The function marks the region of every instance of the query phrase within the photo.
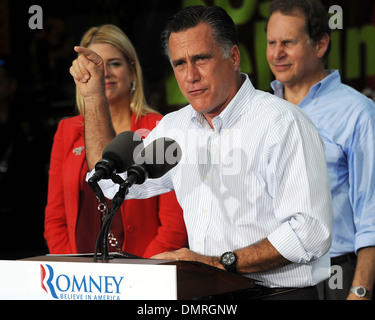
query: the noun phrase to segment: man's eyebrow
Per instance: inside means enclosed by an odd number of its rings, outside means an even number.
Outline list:
[[[204,53],[200,54],[194,55],[192,59],[194,60],[192,61],[196,60],[201,59],[208,59],[213,57],[213,55],[209,53]]]
[[[209,53],[200,53],[202,54],[197,54],[192,56],[191,59],[193,62],[202,59],[209,59],[213,57],[213,55]],[[187,62],[185,58],[180,58],[182,59],[177,59],[172,61],[172,65],[175,66],[179,65],[179,64]]]
[[[296,38],[285,38],[277,40],[272,38],[267,38],[267,41],[268,43],[273,42],[279,42],[283,43],[288,42],[297,42],[300,40]]]

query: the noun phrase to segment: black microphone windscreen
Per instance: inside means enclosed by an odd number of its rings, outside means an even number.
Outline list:
[[[143,148],[143,141],[141,137],[136,133],[131,131],[124,131],[116,136],[103,150],[102,158],[105,159],[114,161],[117,173],[125,172],[135,161],[135,157]]]
[[[149,178],[158,178],[162,176],[178,164],[181,159],[182,153],[181,149],[178,143],[174,140],[170,138],[163,137],[155,140],[144,148],[137,157],[135,161],[136,164],[144,165],[149,173]]]

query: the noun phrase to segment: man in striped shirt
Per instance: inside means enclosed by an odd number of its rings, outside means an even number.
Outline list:
[[[246,75],[240,73],[240,55],[235,25],[225,11],[218,7],[193,6],[182,10],[168,23],[164,33],[164,46],[172,66],[181,91],[191,104],[180,110],[166,115],[145,141],[145,145],[159,137],[169,137],[177,141],[183,151],[180,163],[161,178],[148,180],[142,185],[133,185],[127,198],[145,198],[174,189],[183,209],[189,240],[189,247],[155,256],[154,258],[197,261],[253,278],[260,284],[257,291],[249,290],[230,296],[235,298],[252,299],[260,289],[260,296],[295,299],[317,299],[316,284],[329,276],[329,257],[327,253],[331,243],[332,206],[323,144],[315,127],[300,109],[289,103],[272,95],[255,89]],[[91,75],[85,78],[89,86],[97,77],[100,60],[93,52],[87,52],[87,61],[82,67],[83,72],[75,77],[84,79],[86,68]],[[110,181],[102,180],[100,185],[106,196],[112,198],[119,188]],[[99,115],[101,108],[93,91],[88,107],[97,109]],[[104,122],[102,117],[96,121]]]

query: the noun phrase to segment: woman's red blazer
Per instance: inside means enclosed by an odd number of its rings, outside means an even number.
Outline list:
[[[45,212],[45,231],[44,235],[47,242],[50,253],[55,254],[71,254],[77,253],[76,242],[76,224],[78,215],[81,177],[88,171],[84,146],[84,119],[81,115],[61,120],[55,135],[51,153],[49,175],[48,198]],[[174,191],[149,199],[139,200],[125,200],[121,208],[122,219],[124,226],[124,238],[123,250],[147,258],[158,253],[178,249],[187,246],[187,237],[182,210],[177,201]],[[141,117],[136,123],[134,114],[132,120],[131,131],[136,131],[144,138],[156,125],[162,116],[155,114],[150,114]]]

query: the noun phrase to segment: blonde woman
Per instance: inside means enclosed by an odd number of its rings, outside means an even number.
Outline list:
[[[100,128],[91,128],[85,125],[85,120],[93,111],[83,100],[87,84],[77,83],[76,99],[79,115],[60,122],[53,142],[49,175],[48,201],[45,212],[45,238],[51,253],[60,254],[93,252],[96,238],[100,230],[103,208],[85,180],[86,173],[94,168],[96,162],[100,159],[103,149],[110,139],[121,132],[129,130],[136,132],[144,138],[156,125],[162,116],[148,106],[144,97],[141,67],[134,48],[127,36],[116,26],[107,24],[89,29],[83,37],[80,46],[74,49],[79,52],[85,48],[92,50],[101,57],[105,81],[106,111],[110,113],[111,123],[102,123]],[[126,200],[113,220],[110,237],[110,251],[124,251],[147,258],[162,252],[187,246],[187,237],[181,209],[174,193],[170,193],[144,200]],[[73,63],[72,70],[79,67],[78,58]]]

